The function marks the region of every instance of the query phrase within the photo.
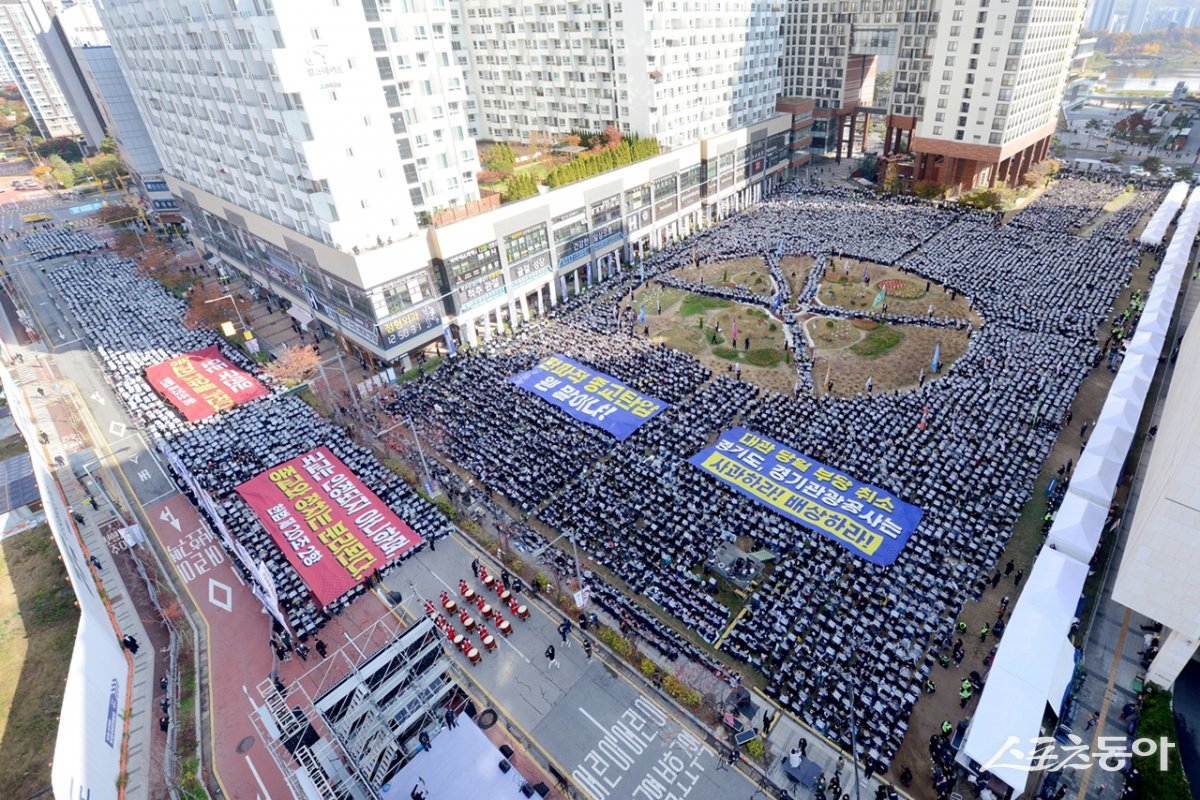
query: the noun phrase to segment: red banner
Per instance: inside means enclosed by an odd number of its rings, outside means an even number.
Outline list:
[[[327,448],[323,446],[266,471],[236,488],[322,607],[329,604],[384,566],[420,544],[424,540],[400,519]]]
[[[269,391],[252,376],[236,367],[221,355],[218,347],[212,346],[203,350],[184,354],[147,368],[146,376],[151,385],[189,421],[194,422],[265,395]]]

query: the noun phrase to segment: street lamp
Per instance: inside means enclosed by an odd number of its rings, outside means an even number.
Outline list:
[[[426,491],[431,497],[436,496],[434,484],[424,455],[419,436],[411,418],[407,418],[377,432],[374,434],[377,438],[381,438],[385,434],[401,426],[406,426],[413,437],[416,444],[426,483]]]
[[[580,599],[582,600],[583,587],[582,576],[575,538],[573,535],[569,536],[564,532],[530,554],[530,559],[535,560],[539,558],[558,541],[562,538],[567,537],[572,545],[573,557],[576,576],[580,594]],[[577,603],[582,611],[583,606],[583,602]]]

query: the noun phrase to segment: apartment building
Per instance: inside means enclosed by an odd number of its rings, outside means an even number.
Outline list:
[[[1031,165],[1046,157],[1086,6],[1085,0],[852,0],[840,3],[812,2],[790,4],[784,27],[787,49],[783,63],[783,92],[786,98],[811,98],[816,105],[813,146],[833,153],[840,159],[862,150],[871,116],[885,116],[884,155],[913,154],[912,177],[961,189],[1018,182]],[[891,89],[887,96],[876,96],[875,78],[882,55],[895,64]]]
[[[461,0],[460,40],[478,108],[475,130],[482,139],[527,141],[542,133],[563,134],[575,130],[599,131],[613,124],[626,134],[655,137],[668,151],[773,117],[780,89],[779,60],[784,50],[779,28],[784,16],[783,3],[758,0],[638,0],[512,3],[505,0]]]
[[[348,347],[382,355],[379,326],[439,294],[422,228],[423,218],[439,208],[466,204],[478,199],[476,148],[468,134],[462,73],[452,61],[450,27],[454,11],[437,1],[392,3],[387,0],[301,3],[255,0],[97,0],[117,58],[151,136],[169,186],[192,220],[212,219],[223,235],[214,241],[230,259],[251,263],[271,288],[297,300],[297,316],[316,317],[336,331]]]
[[[67,136],[79,136],[82,132],[71,106],[43,48],[43,37],[50,29],[50,17],[44,5],[36,0],[0,0],[0,53],[8,72],[18,88],[41,135],[47,138]]]

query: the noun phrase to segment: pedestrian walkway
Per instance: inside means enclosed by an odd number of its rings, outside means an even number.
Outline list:
[[[151,757],[161,761],[161,756],[150,753],[155,723],[154,658],[153,647],[139,616],[139,611],[126,588],[105,539],[104,527],[117,519],[111,510],[97,508],[69,466],[68,457],[71,451],[66,445],[81,434],[73,429],[64,430],[61,421],[66,411],[49,374],[34,362],[35,351],[15,346],[25,357],[25,364],[16,371],[30,403],[37,429],[47,435],[45,443],[30,443],[31,447],[44,447],[52,463],[61,458],[63,466],[57,468],[54,474],[68,507],[72,511],[77,530],[97,581],[103,590],[117,625],[113,635],[119,639],[131,635],[144,649],[132,655],[131,705],[128,717],[126,784],[127,797],[133,798],[150,797],[152,785]],[[54,501],[44,498],[47,504]]]

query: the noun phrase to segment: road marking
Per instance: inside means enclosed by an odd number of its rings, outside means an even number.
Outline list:
[[[232,612],[232,591],[231,587],[212,578],[209,578],[209,594],[208,599],[211,604],[228,612]],[[224,599],[220,601],[217,597],[218,592],[224,595]]]
[[[271,800],[271,797],[262,781],[260,776],[249,755],[245,755],[245,760],[261,792],[259,796],[260,800]]]
[[[117,437],[121,437],[125,436],[128,427],[122,422],[114,420],[110,422],[108,429],[110,433]]]
[[[88,397],[102,406],[106,405],[107,403],[106,399],[102,396],[98,390]]]

